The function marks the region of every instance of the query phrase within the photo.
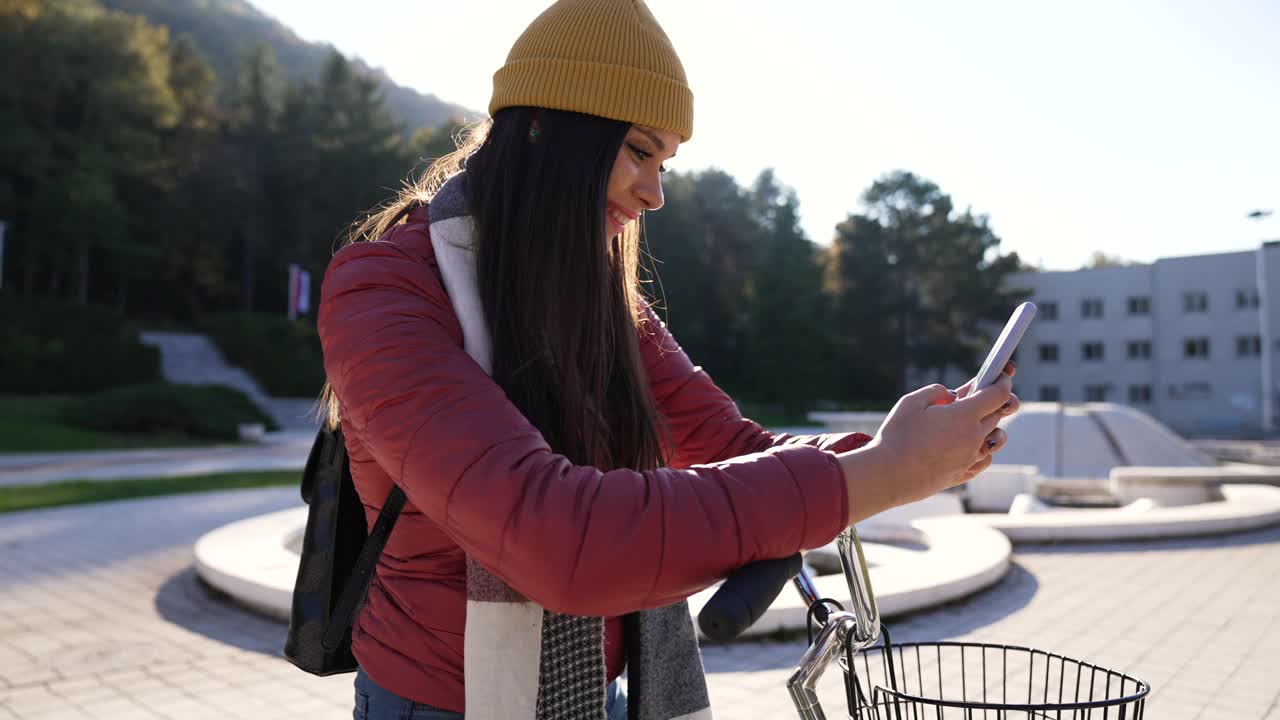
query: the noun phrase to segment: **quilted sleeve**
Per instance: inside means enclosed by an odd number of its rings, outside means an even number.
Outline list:
[[[326,373],[343,407],[348,432],[357,433],[375,460],[404,490],[410,502],[437,524],[473,558],[527,597],[556,612],[608,616],[666,605],[693,594],[739,566],[758,559],[780,557],[828,542],[846,525],[848,498],[836,456],[808,445],[787,445],[683,469],[665,468],[644,472],[576,466],[555,452],[463,349],[448,297],[430,265],[394,241],[352,244],[339,252],[325,274],[318,316]]]

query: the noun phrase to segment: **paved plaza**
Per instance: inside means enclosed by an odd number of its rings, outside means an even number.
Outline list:
[[[0,454],[0,486],[35,485],[68,480],[112,480],[138,478],[171,477],[242,472],[302,470],[315,437],[315,432],[294,432],[271,433],[268,443],[259,444],[224,445],[215,447],[171,448],[18,454]]]
[[[0,515],[0,718],[349,718],[352,676],[315,679],[278,657],[285,628],[212,596],[191,570],[193,542],[203,533],[234,520],[299,504],[296,490],[275,488],[149,499]],[[896,641],[964,639],[1032,645],[1125,670],[1154,684],[1148,719],[1280,720],[1280,527],[1225,537],[1138,543],[1017,547],[1011,572],[998,585],[965,601],[888,624]],[[794,718],[784,684],[805,646],[800,641],[710,646],[703,651],[717,718]],[[843,687],[833,669],[820,685],[829,717],[843,717]]]

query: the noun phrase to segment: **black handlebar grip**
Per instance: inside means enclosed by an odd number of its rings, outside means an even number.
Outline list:
[[[759,561],[744,566],[732,572],[721,585],[698,614],[698,622],[703,634],[712,641],[725,642],[734,639],[759,619],[776,598],[784,586],[801,571],[803,563],[801,554],[797,553],[789,557]]]

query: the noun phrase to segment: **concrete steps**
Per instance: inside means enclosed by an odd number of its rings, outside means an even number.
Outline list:
[[[272,416],[285,432],[314,431],[318,424],[310,417],[315,398],[277,398],[269,396],[245,370],[228,364],[212,341],[207,336],[191,333],[144,331],[139,336],[142,343],[155,347],[160,351],[162,374],[166,381],[178,384],[218,384],[232,387],[245,393],[265,412]]]

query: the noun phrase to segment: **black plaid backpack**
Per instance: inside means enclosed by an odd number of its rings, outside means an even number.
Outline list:
[[[406,498],[399,486],[393,486],[371,531],[367,527],[364,508],[356,492],[350,472],[346,448],[340,428],[320,428],[306,462],[301,484],[302,497],[309,507],[299,567],[293,593],[289,626],[283,655],[298,668],[320,676],[356,671],[357,663],[351,651],[351,627],[357,611],[363,603],[377,562]]]

